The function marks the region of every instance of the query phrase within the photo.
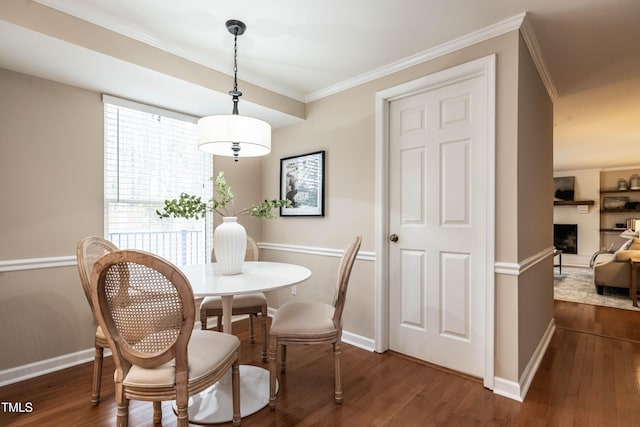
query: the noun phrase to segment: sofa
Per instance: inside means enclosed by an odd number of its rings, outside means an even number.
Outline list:
[[[619,249],[609,256],[607,260],[603,260],[594,264],[594,282],[598,294],[602,295],[605,287],[612,287],[630,289],[630,283],[631,268],[629,260],[630,256],[640,254],[640,239],[634,238],[626,243]]]

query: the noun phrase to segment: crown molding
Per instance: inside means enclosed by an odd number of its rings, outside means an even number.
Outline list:
[[[611,167],[599,169],[600,170],[604,172],[615,171],[623,171],[636,169],[640,169],[640,165],[636,166],[629,166]]]
[[[379,68],[320,90],[308,94],[305,98],[305,102],[311,102],[386,76],[434,59],[481,42],[521,28],[523,22],[527,13],[522,13],[474,32],[452,40]]]
[[[154,37],[147,33],[122,24],[121,22],[95,10],[89,13],[81,8],[77,8],[76,5],[66,0],[34,0],[38,3],[52,9],[74,17],[123,36],[140,42],[168,53],[212,69],[217,72],[233,77],[233,73],[218,69],[215,65],[211,63],[211,57],[199,54],[189,50],[184,49],[177,45],[158,38]],[[262,79],[258,76],[250,79],[244,79],[246,82],[274,92],[278,94],[295,100],[300,102],[304,102],[304,95],[298,91],[283,86],[273,82]]]
[[[557,90],[545,61],[531,22],[531,18],[525,14],[520,30],[526,44],[536,67],[551,99],[553,103],[557,100],[558,96]]]

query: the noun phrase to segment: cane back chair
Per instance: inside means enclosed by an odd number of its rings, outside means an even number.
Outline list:
[[[288,302],[281,306],[273,318],[270,330],[269,361],[270,381],[270,408],[275,410],[276,398],[276,362],[278,345],[281,349],[281,372],[285,372],[286,366],[286,350],[288,344],[332,344],[334,359],[334,398],[336,403],[341,404],[343,399],[341,372],[341,351],[342,317],[350,275],[355,260],[361,244],[361,237],[357,236],[343,253],[338,272],[333,305],[317,302]]]
[[[89,280],[94,265],[98,258],[108,253],[118,250],[118,247],[109,241],[99,237],[90,236],[83,239],[78,242],[76,251],[78,268],[82,286],[84,292],[92,311],[94,319],[97,323],[92,300]],[[92,394],[91,401],[93,406],[97,405],[100,400],[100,392],[104,349],[108,347],[108,343],[101,327],[97,326],[95,334],[95,350],[93,374]]]
[[[195,310],[194,296],[188,280],[174,265],[153,254],[135,250],[123,250],[110,253],[102,257],[96,262],[91,277],[92,298],[98,320],[110,345],[116,369],[114,377],[117,407],[117,426],[128,426],[128,408],[130,399],[154,401],[154,422],[161,422],[161,408],[155,401],[174,400],[178,427],[188,427],[188,404],[189,396],[196,394],[217,382],[231,369],[233,420],[235,426],[240,425],[239,366],[239,339],[233,335],[212,331],[193,330]]]

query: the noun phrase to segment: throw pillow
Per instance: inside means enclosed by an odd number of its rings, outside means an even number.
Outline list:
[[[635,239],[631,239],[627,241],[617,250],[628,250],[633,242],[634,240]]]
[[[636,255],[640,252],[640,251],[633,251],[628,250],[624,251],[620,251],[616,252],[614,258],[616,262],[627,262],[629,261],[631,256]]]
[[[634,238],[629,248],[629,250],[640,250],[640,239],[638,238]]]

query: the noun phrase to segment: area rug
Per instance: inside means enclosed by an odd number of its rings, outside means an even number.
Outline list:
[[[628,296],[628,290],[616,288],[605,288],[604,295],[598,295],[593,280],[593,272],[591,268],[568,267],[563,267],[561,275],[555,268],[554,279],[554,299],[558,300],[611,307],[631,310],[640,311],[640,308],[633,307],[631,300]]]

